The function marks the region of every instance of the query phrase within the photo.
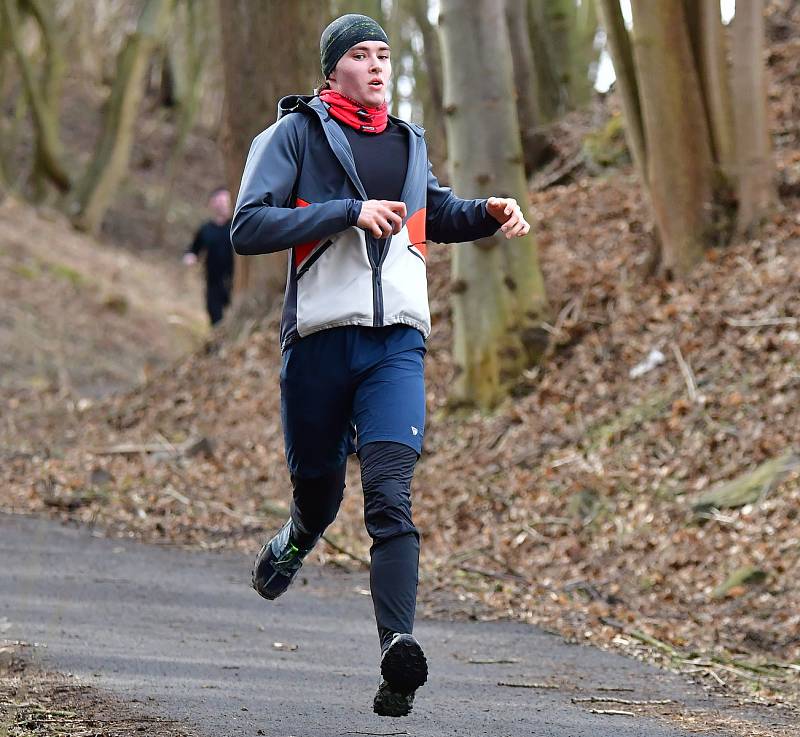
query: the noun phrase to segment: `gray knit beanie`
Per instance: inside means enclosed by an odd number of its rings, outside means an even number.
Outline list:
[[[356,44],[365,41],[381,41],[389,45],[388,37],[382,27],[374,20],[368,16],[357,14],[347,14],[338,18],[329,24],[321,35],[320,44],[321,63],[323,75],[327,79],[343,55]]]

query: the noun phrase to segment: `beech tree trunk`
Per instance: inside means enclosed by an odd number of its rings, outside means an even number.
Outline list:
[[[570,70],[569,79],[569,103],[571,110],[586,107],[591,101],[595,76],[592,66],[598,61],[599,53],[594,46],[594,40],[599,25],[597,8],[594,0],[581,0],[580,5],[576,5],[573,0],[571,9],[569,58],[568,62]]]
[[[202,90],[201,82],[208,57],[207,51],[210,44],[210,10],[207,0],[194,0],[186,4],[186,14],[182,23],[183,47],[180,61],[174,51],[165,51],[162,63],[162,83],[160,94],[162,104],[167,105],[167,91],[171,106],[178,108],[174,123],[175,130],[168,158],[164,168],[164,185],[154,237],[155,244],[163,244],[171,206],[174,184],[180,174],[180,165],[188,138],[196,118]],[[169,90],[164,89],[164,73],[165,69],[172,69],[167,73]]]
[[[463,197],[514,196],[526,211],[527,196],[516,107],[514,103],[510,48],[502,0],[442,0],[440,20],[444,74],[445,107],[451,177],[456,192]],[[486,408],[494,405],[504,396],[509,380],[516,377],[522,368],[539,358],[543,349],[541,323],[546,317],[547,305],[535,241],[531,235],[510,242],[498,235],[491,238],[456,246],[452,264],[455,379],[452,398],[455,405],[474,405]],[[485,135],[489,125],[492,135]]]
[[[563,84],[563,77],[559,62],[558,45],[562,40],[558,33],[558,29],[553,29],[551,25],[552,17],[547,0],[528,0],[528,29],[537,80],[538,107],[544,123],[552,122],[566,111],[566,102]]]
[[[331,19],[323,4],[313,0],[299,0],[289,3],[278,0],[219,0],[218,7],[221,32],[225,88],[222,140],[227,180],[235,201],[249,147],[254,137],[276,120],[278,100],[288,94],[311,94],[316,84],[322,81],[319,58],[319,40],[322,30]],[[269,301],[283,293],[287,270],[287,253],[279,253],[263,256],[236,257],[234,292],[238,301],[252,295]]]
[[[768,132],[764,50],[764,0],[738,0],[733,25],[733,52],[728,56],[718,0],[686,0],[670,2],[633,1],[633,55],[629,53],[629,35],[623,23],[618,0],[601,0],[601,9],[621,93],[629,146],[649,192],[660,240],[662,264],[668,272],[684,275],[701,259],[705,246],[727,242],[733,233],[732,216],[736,208],[737,235],[750,234],[768,209],[774,196]]]
[[[734,107],[737,191],[738,200],[737,231],[740,235],[749,235],[759,223],[771,206],[774,196],[774,186],[772,180],[773,165],[771,159],[767,109],[766,76],[764,58],[764,0],[737,0],[733,28],[732,85],[735,103]]]
[[[151,53],[163,32],[172,11],[174,0],[146,0],[135,30],[128,38],[118,57],[116,78],[107,103],[103,133],[96,149],[96,153],[78,189],[74,205],[73,224],[80,229],[95,233],[99,230],[104,215],[128,169],[137,113],[144,91],[144,78],[149,62]]]
[[[440,171],[446,162],[447,154],[446,134],[443,119],[443,91],[441,49],[438,33],[428,18],[429,0],[405,0],[409,13],[413,18],[423,38],[423,63],[419,64],[419,59],[415,57],[415,94],[419,95],[423,108],[423,124],[426,130],[426,141],[430,158],[435,171]]]
[[[540,108],[546,122],[552,120],[571,110],[585,106],[591,99],[593,81],[590,77],[590,69],[592,62],[597,60],[599,53],[594,47],[593,41],[598,25],[596,8],[593,0],[581,0],[580,5],[574,0],[528,0],[528,27],[538,80]]]
[[[621,11],[619,0],[600,0],[599,11],[606,32],[607,40],[613,60],[616,77],[616,84],[619,90],[624,115],[626,140],[634,163],[639,171],[646,172],[647,168],[646,142],[640,100],[639,88],[631,44]]]
[[[16,57],[35,130],[35,168],[33,174],[34,185],[37,200],[44,196],[44,178],[51,180],[60,191],[64,192],[70,189],[71,180],[63,160],[63,151],[60,139],[59,116],[61,81],[63,74],[63,58],[58,33],[50,13],[45,10],[39,0],[25,0],[25,6],[36,19],[41,31],[45,52],[43,73],[40,81],[36,76],[33,66],[24,49],[21,37],[21,19],[17,0],[0,0],[0,17],[8,39]]]
[[[532,174],[539,164],[548,145],[548,140],[540,129],[543,118],[539,105],[539,91],[530,40],[528,17],[528,0],[506,0],[506,10],[513,67],[517,111],[520,126],[526,176]]]
[[[688,26],[697,69],[699,74],[714,154],[723,173],[728,177],[733,177],[734,155],[733,116],[730,82],[727,61],[726,36],[721,17],[719,0],[684,0]]]
[[[663,266],[670,272],[683,276],[702,258],[712,225],[714,164],[699,80],[695,67],[682,3],[654,3],[649,0],[631,0],[634,17],[633,42],[644,122],[647,133],[647,168],[646,179],[662,243]]]

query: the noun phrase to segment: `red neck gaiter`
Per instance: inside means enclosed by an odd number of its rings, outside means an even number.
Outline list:
[[[369,108],[364,106],[352,99],[327,88],[319,93],[320,99],[330,106],[330,112],[333,117],[358,131],[377,134],[385,130],[388,120],[388,108],[385,102],[377,108]]]

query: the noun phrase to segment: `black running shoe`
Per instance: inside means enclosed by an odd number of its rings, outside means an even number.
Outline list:
[[[294,545],[290,539],[291,525],[290,519],[274,537],[265,544],[260,551],[255,561],[252,573],[252,586],[256,592],[266,599],[273,600],[285,592],[297,574],[302,565],[302,560],[310,550],[303,550]]]
[[[381,670],[382,678],[374,699],[373,709],[376,714],[383,716],[401,717],[409,714],[413,706],[415,691],[426,682],[428,673],[426,658],[418,641],[411,634],[396,634],[381,658]]]

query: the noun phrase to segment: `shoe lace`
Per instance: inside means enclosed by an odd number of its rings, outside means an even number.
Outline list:
[[[290,574],[300,568],[302,564],[302,551],[291,542],[289,542],[281,554],[273,563],[273,567],[281,573]]]

